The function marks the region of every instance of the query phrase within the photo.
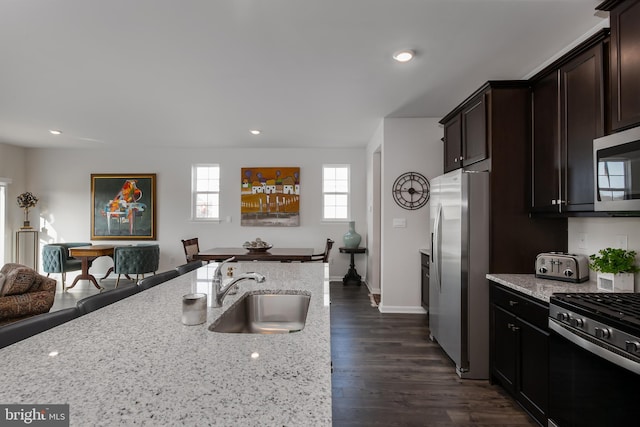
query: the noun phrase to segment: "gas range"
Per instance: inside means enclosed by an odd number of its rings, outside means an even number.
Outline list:
[[[565,294],[555,294],[550,298],[549,327],[568,339],[573,335],[598,347],[600,355],[625,368],[640,374],[640,294],[630,293],[569,293]]]

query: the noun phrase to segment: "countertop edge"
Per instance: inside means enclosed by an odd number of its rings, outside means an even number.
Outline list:
[[[589,281],[581,283],[574,283],[538,278],[533,274],[486,274],[487,279],[547,303],[550,301],[550,297],[555,293],[571,293],[600,292],[595,281]]]

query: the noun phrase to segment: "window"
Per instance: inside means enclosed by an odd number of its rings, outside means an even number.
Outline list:
[[[0,242],[5,242],[7,241],[5,233],[6,233],[5,227],[6,221],[6,208],[7,186],[12,180],[5,178],[0,178]],[[5,247],[4,243],[0,243],[0,265],[4,265],[4,264],[9,261],[5,259]]]
[[[323,165],[323,220],[333,221],[334,220],[345,220],[349,219],[349,202],[350,180],[350,169],[349,165]]]
[[[213,164],[200,164],[192,166],[192,218],[195,220],[219,220],[219,203],[220,181],[220,169],[219,165]]]
[[[625,177],[626,165],[624,161],[598,161],[598,187],[600,200],[606,201],[609,200],[624,200],[626,195],[629,194]]]

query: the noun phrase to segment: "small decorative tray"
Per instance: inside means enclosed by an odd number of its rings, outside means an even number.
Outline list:
[[[272,245],[267,245],[269,246],[259,247],[244,247],[251,253],[255,253],[266,252],[274,246]]]

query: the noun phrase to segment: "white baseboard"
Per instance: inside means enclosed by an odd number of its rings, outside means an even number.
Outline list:
[[[422,306],[390,306],[381,304],[378,308],[381,313],[389,313],[410,314],[425,314],[426,312]]]

